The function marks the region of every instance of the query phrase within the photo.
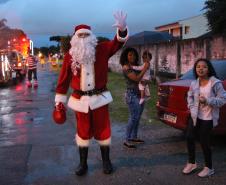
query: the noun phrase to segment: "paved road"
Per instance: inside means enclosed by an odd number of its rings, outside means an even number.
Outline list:
[[[186,160],[186,150],[183,136],[181,132],[161,124],[141,124],[140,135],[145,139],[146,143],[142,145],[139,145],[137,149],[127,149],[122,146],[124,131],[125,133],[125,123],[112,123],[113,136],[112,141],[111,156],[114,167],[114,173],[110,175],[104,175],[102,172],[100,153],[97,143],[93,141],[90,147],[88,160],[89,170],[87,175],[83,177],[78,177],[74,174],[74,170],[78,163],[79,157],[73,139],[75,131],[73,111],[69,111],[67,121],[64,125],[60,126],[53,123],[51,116],[54,98],[53,85],[57,77],[55,73],[46,71],[39,71],[39,89],[27,89],[24,82],[8,88],[4,88],[0,89],[0,175],[0,185],[188,185],[192,184],[197,185],[211,184],[222,185],[226,184],[226,146],[223,138],[216,138],[213,140],[214,162],[216,173],[213,177],[202,179],[197,177],[197,173],[187,176],[183,175],[181,171]],[[197,159],[201,170],[202,164],[202,153],[198,144],[197,151]]]

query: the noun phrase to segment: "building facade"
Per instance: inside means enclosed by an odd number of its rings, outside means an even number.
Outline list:
[[[165,32],[167,32],[171,34],[171,35],[180,39],[187,39],[196,38],[202,35],[203,35],[209,31],[208,22],[206,17],[202,14],[203,15],[200,15],[177,21],[178,22],[168,23],[170,24],[161,25],[155,28],[156,31]]]

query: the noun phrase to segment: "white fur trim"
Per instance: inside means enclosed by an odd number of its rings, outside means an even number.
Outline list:
[[[106,146],[107,144],[107,146],[111,144],[111,137],[107,138],[109,139],[101,140],[97,140],[99,144],[99,145],[104,146]]]
[[[56,94],[55,97],[55,102],[59,102],[66,103],[67,99],[67,96],[62,94]]]
[[[126,37],[120,37],[119,34],[119,30],[117,27],[117,40],[120,42],[126,42],[128,40],[129,36],[129,32],[128,27],[126,27],[127,33]]]
[[[79,99],[77,99],[72,96],[71,95],[68,101],[68,107],[75,111],[86,113],[88,113],[89,109],[89,103],[88,105],[89,97],[87,96],[83,96]]]
[[[80,29],[76,31],[75,34],[78,35],[80,33],[87,33],[92,34],[92,31],[88,29]]]
[[[82,64],[81,69],[81,75],[80,86],[82,91],[87,91],[91,90],[95,88],[95,75],[94,64],[92,63],[87,65]]]
[[[84,147],[88,147],[89,145],[89,140],[85,140],[78,136],[78,134],[76,134],[75,139],[78,146]]]
[[[111,95],[110,91],[106,91],[98,95],[95,95],[91,96],[89,103],[90,109],[93,110],[108,104],[113,101],[113,99]]]
[[[108,91],[106,91],[102,93],[97,95],[89,96],[83,96],[79,99],[77,99],[72,96],[71,95],[68,101],[68,107],[69,107],[75,111],[86,113],[88,113],[90,107],[91,110],[93,110],[108,104],[113,101],[113,99],[110,92]]]

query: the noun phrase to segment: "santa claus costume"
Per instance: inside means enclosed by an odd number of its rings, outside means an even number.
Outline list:
[[[73,89],[73,93],[70,96],[67,104],[69,108],[73,109],[75,112],[77,127],[77,133],[74,135],[79,149],[80,159],[80,163],[76,170],[76,174],[80,176],[86,174],[88,167],[87,162],[88,148],[90,139],[93,137],[97,140],[100,145],[101,154],[103,162],[103,172],[109,175],[112,171],[112,165],[109,156],[111,137],[111,131],[108,107],[108,105],[112,100],[111,93],[107,90],[108,72],[108,59],[120,49],[128,38],[128,31],[126,25],[126,16],[121,12],[117,12],[114,16],[116,20],[117,34],[113,40],[97,43],[97,39],[93,34],[90,26],[81,24],[75,27],[75,31],[70,43],[71,43],[71,48],[67,54],[65,55],[63,65],[60,73],[56,90],[56,94],[55,98],[56,106],[62,106],[67,100],[67,93],[69,86]]]

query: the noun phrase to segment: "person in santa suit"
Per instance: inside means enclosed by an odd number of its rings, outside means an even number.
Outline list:
[[[76,170],[76,174],[80,176],[86,174],[88,168],[87,161],[89,142],[93,136],[99,143],[103,164],[103,171],[106,175],[112,173],[113,169],[109,155],[111,139],[111,132],[108,105],[112,100],[111,93],[107,90],[108,72],[108,59],[120,49],[128,38],[128,29],[126,23],[126,14],[120,11],[115,14],[114,15],[116,23],[113,26],[117,28],[117,33],[113,40],[98,43],[96,37],[92,32],[90,26],[82,24],[75,27],[74,34],[70,42],[71,46],[69,52],[65,55],[64,60],[57,84],[56,90],[55,103],[56,101],[55,109],[64,111],[65,109],[64,105],[67,100],[67,93],[69,86],[73,89],[73,93],[70,96],[67,104],[69,108],[73,109],[75,111],[77,127],[77,132],[75,135],[75,139],[79,149],[80,158],[80,162]]]

